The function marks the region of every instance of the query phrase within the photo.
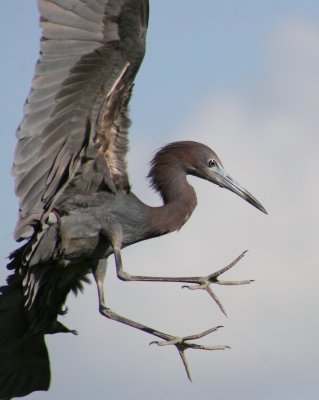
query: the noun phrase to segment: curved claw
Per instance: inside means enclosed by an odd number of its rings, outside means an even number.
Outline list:
[[[171,337],[171,339],[160,341],[153,341],[149,343],[150,345],[155,344],[161,346],[174,345],[177,349],[182,360],[188,379],[192,382],[190,370],[185,354],[185,351],[190,348],[191,349],[207,350],[211,351],[216,350],[223,350],[228,349],[231,347],[222,345],[215,346],[201,345],[194,343],[188,343],[186,341],[199,339],[204,337],[216,331],[224,326],[218,326],[200,333],[183,337]]]

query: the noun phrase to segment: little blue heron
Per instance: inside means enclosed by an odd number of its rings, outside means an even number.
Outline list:
[[[61,332],[78,333],[59,322],[57,317],[65,313],[64,304],[69,291],[77,293],[88,280],[88,274],[92,272],[97,284],[100,311],[103,316],[151,334],[163,340],[157,345],[175,345],[180,355],[190,379],[189,370],[184,353],[187,348],[210,350],[226,349],[226,346],[205,346],[190,342],[216,331],[217,327],[198,334],[181,338],[164,333],[118,315],[106,306],[103,289],[107,258],[114,253],[118,278],[127,281],[180,282],[194,285],[187,288],[207,290],[224,313],[223,307],[211,288],[211,284],[243,284],[251,281],[220,281],[219,276],[234,265],[243,255],[226,267],[208,276],[200,277],[161,277],[131,276],[122,269],[121,248],[180,229],[192,213],[197,203],[195,191],[186,179],[186,175],[194,175],[232,191],[264,213],[264,208],[251,194],[228,175],[218,157],[208,146],[192,141],[173,142],[163,147],[154,157],[149,175],[152,186],[161,195],[164,205],[157,207],[146,206],[130,190],[126,167],[127,139],[129,123],[128,106],[135,76],[143,59],[148,21],[148,0],[39,0],[42,33],[40,58],[37,63],[31,90],[24,108],[25,115],[17,132],[18,141],[13,166],[17,194],[20,200],[19,217],[14,238],[25,243],[12,253],[7,268],[13,271],[0,291],[0,399],[26,395],[37,390],[47,390],[50,382],[50,364],[43,335]]]

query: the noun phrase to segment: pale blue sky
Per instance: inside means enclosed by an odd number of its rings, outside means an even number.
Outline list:
[[[155,150],[165,142],[186,138],[205,142],[216,150],[231,174],[251,191],[269,211],[269,217],[265,217],[233,195],[192,178],[198,194],[199,205],[194,215],[180,233],[140,244],[124,251],[124,262],[127,270],[134,273],[190,275],[209,273],[224,265],[246,248],[251,249],[246,259],[230,277],[257,278],[254,286],[239,288],[217,288],[228,310],[229,319],[223,318],[205,294],[182,292],[178,285],[121,284],[115,279],[112,264],[106,285],[110,306],[122,314],[174,334],[190,334],[222,323],[226,328],[205,342],[232,345],[232,350],[215,354],[189,353],[193,376],[193,384],[188,383],[174,349],[158,349],[147,345],[152,338],[106,320],[98,314],[95,286],[87,287],[85,294],[76,299],[71,298],[66,324],[80,331],[79,337],[56,335],[48,340],[52,364],[52,384],[50,392],[31,395],[32,400],[81,399],[182,399],[315,400],[319,393],[318,371],[319,297],[317,283],[319,279],[318,246],[319,190],[313,185],[318,183],[319,1],[301,0],[241,0],[152,0],[147,56],[138,76],[132,106],[130,168],[133,187],[143,200],[158,203],[157,197],[151,193],[146,184],[147,164]],[[14,133],[21,119],[23,104],[28,92],[38,51],[39,28],[36,1],[13,0],[2,3],[0,18],[2,45],[0,69],[0,99],[2,134],[0,182],[3,188],[0,236],[0,249],[3,268],[0,272],[0,281],[5,280],[5,257],[14,247],[11,235],[16,220],[17,208],[10,171],[15,142]]]

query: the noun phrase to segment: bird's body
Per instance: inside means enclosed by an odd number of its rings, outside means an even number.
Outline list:
[[[105,305],[103,287],[107,258],[114,254],[118,277],[125,280],[193,283],[206,290],[224,311],[210,287],[226,269],[206,277],[157,277],[131,276],[124,272],[121,260],[121,249],[137,242],[159,236],[180,229],[191,215],[197,203],[195,191],[187,180],[187,175],[193,175],[231,190],[265,213],[260,203],[226,173],[218,156],[208,147],[200,143],[188,141],[175,142],[165,146],[154,157],[149,175],[152,187],[160,194],[164,204],[156,207],[147,206],[131,192],[126,165],[127,137],[129,124],[128,103],[132,93],[133,81],[143,58],[148,20],[148,0],[39,0],[43,35],[40,55],[30,93],[25,106],[25,116],[17,132],[18,141],[13,170],[16,181],[16,192],[20,199],[20,212],[15,234],[16,240],[25,240],[24,245],[11,254],[8,269],[14,271],[0,291],[0,399],[26,395],[36,390],[48,390],[51,370],[43,335],[61,332],[75,332],[67,328],[58,320],[69,292],[81,290],[88,274],[92,272],[97,284],[100,313],[106,317],[152,334],[177,347],[189,375],[184,353],[186,348],[217,349],[185,342],[204,336],[215,329],[185,338],[177,338],[117,315]]]
[[[191,215],[197,203],[195,191],[186,178],[186,165],[176,165],[176,152],[183,152],[186,156],[188,151],[200,148],[212,152],[209,148],[201,144],[187,141],[189,142],[177,142],[165,147],[155,157],[150,174],[154,186],[164,200],[164,205],[155,207],[146,205],[130,190],[113,192],[103,189],[86,194],[77,194],[70,196],[68,192],[60,198],[55,207],[48,216],[48,220],[45,226],[41,231],[40,237],[36,237],[36,246],[30,241],[30,251],[24,250],[30,266],[53,261],[58,262],[64,266],[85,260],[91,262],[95,259],[107,258],[114,251],[110,242],[110,231],[112,225],[114,233],[121,236],[121,249],[140,241],[156,237],[180,229]],[[160,169],[162,176],[169,175],[170,179],[165,179],[161,182],[157,175]]]

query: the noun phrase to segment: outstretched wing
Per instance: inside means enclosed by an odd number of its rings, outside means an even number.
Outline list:
[[[125,157],[127,150],[127,131],[129,124],[127,106],[131,93],[133,81],[141,63],[145,52],[145,41],[148,19],[148,0],[39,0],[42,32],[40,57],[37,63],[30,93],[25,104],[25,115],[17,132],[18,142],[15,155],[13,170],[16,186],[16,192],[20,199],[20,212],[14,239],[19,240],[30,237],[39,223],[43,223],[62,195],[72,188],[73,193],[86,193],[96,190],[102,186],[107,190],[129,190],[126,168]]]

